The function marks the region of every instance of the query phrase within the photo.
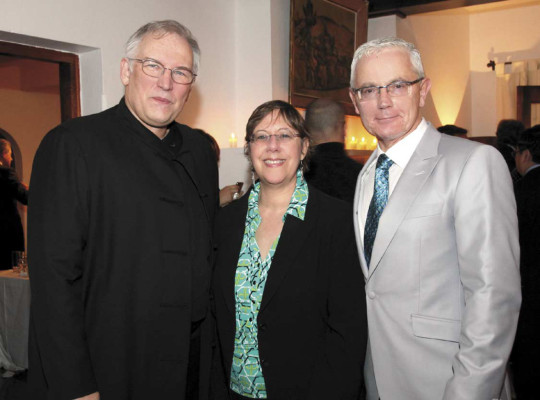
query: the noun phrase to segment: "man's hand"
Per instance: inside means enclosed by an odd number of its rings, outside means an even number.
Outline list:
[[[99,392],[95,392],[91,394],[86,396],[75,399],[73,400],[99,400],[100,398]]]

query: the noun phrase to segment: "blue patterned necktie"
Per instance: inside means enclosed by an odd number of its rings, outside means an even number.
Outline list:
[[[389,170],[393,163],[394,162],[385,155],[387,154],[381,154],[377,161],[375,175],[373,196],[370,203],[366,220],[364,235],[364,253],[368,268],[369,268],[372,250],[378,227],[379,219],[388,201],[389,187]]]

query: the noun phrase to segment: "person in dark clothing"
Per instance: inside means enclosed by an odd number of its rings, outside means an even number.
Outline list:
[[[515,184],[515,189],[518,217],[520,245],[521,251],[520,266],[522,289],[522,304],[512,357],[513,362],[515,390],[519,400],[530,400],[538,398],[537,382],[540,381],[540,371],[537,366],[540,355],[540,223],[540,124],[523,131],[520,136],[515,153],[515,165],[522,178]]]
[[[521,121],[510,119],[500,121],[497,127],[496,134],[497,139],[496,146],[499,151],[502,155],[506,162],[514,183],[518,181],[521,177],[521,174],[517,171],[515,162],[514,151],[517,145],[520,134],[525,128]]]
[[[12,153],[11,144],[6,139],[0,139],[0,271],[12,268],[12,251],[25,251],[23,229],[20,216],[17,207],[17,202],[26,205],[28,200],[28,194],[26,185],[22,184],[11,167],[12,161]]]
[[[467,138],[467,129],[451,124],[447,124],[439,127],[437,129],[439,132],[456,137]]]
[[[306,181],[326,194],[353,203],[357,177],[363,166],[347,156],[344,146],[345,134],[345,121],[344,110],[340,104],[330,99],[317,99],[307,107],[305,118],[307,128],[311,135],[315,148],[310,161],[308,170],[305,174]]]
[[[126,46],[126,55],[121,61],[121,78],[126,93],[118,105],[101,113],[68,121],[49,132],[43,140],[34,159],[29,209],[29,264],[31,284],[31,310],[29,364],[29,383],[33,393],[32,399],[113,399],[117,400],[158,399],[201,399],[207,397],[211,351],[211,329],[207,315],[212,258],[211,230],[218,205],[217,167],[214,153],[207,141],[189,127],[175,122],[189,96],[199,65],[199,46],[190,31],[176,21],[166,20],[146,24],[131,36]]]

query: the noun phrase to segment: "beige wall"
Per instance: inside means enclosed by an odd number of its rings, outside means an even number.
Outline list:
[[[14,90],[10,90],[0,89],[0,122],[1,127],[14,137],[18,144],[20,149],[23,163],[22,168],[23,173],[22,178],[23,182],[29,183],[30,177],[32,160],[44,133],[50,130],[60,122],[60,99],[58,94],[37,93]]]

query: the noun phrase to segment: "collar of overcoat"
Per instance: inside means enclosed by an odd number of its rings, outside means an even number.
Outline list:
[[[210,195],[204,191],[201,184],[196,166],[195,158],[196,158],[195,150],[199,144],[196,139],[198,134],[185,125],[174,122],[171,125],[170,129],[176,129],[181,136],[182,144],[181,150],[176,154],[172,154],[163,144],[161,140],[141,123],[133,114],[126,105],[124,97],[122,98],[118,105],[117,111],[120,118],[124,120],[142,142],[149,147],[156,155],[165,159],[178,162],[183,166],[190,179],[194,184],[201,199]],[[209,221],[209,213],[203,201],[205,213]]]

